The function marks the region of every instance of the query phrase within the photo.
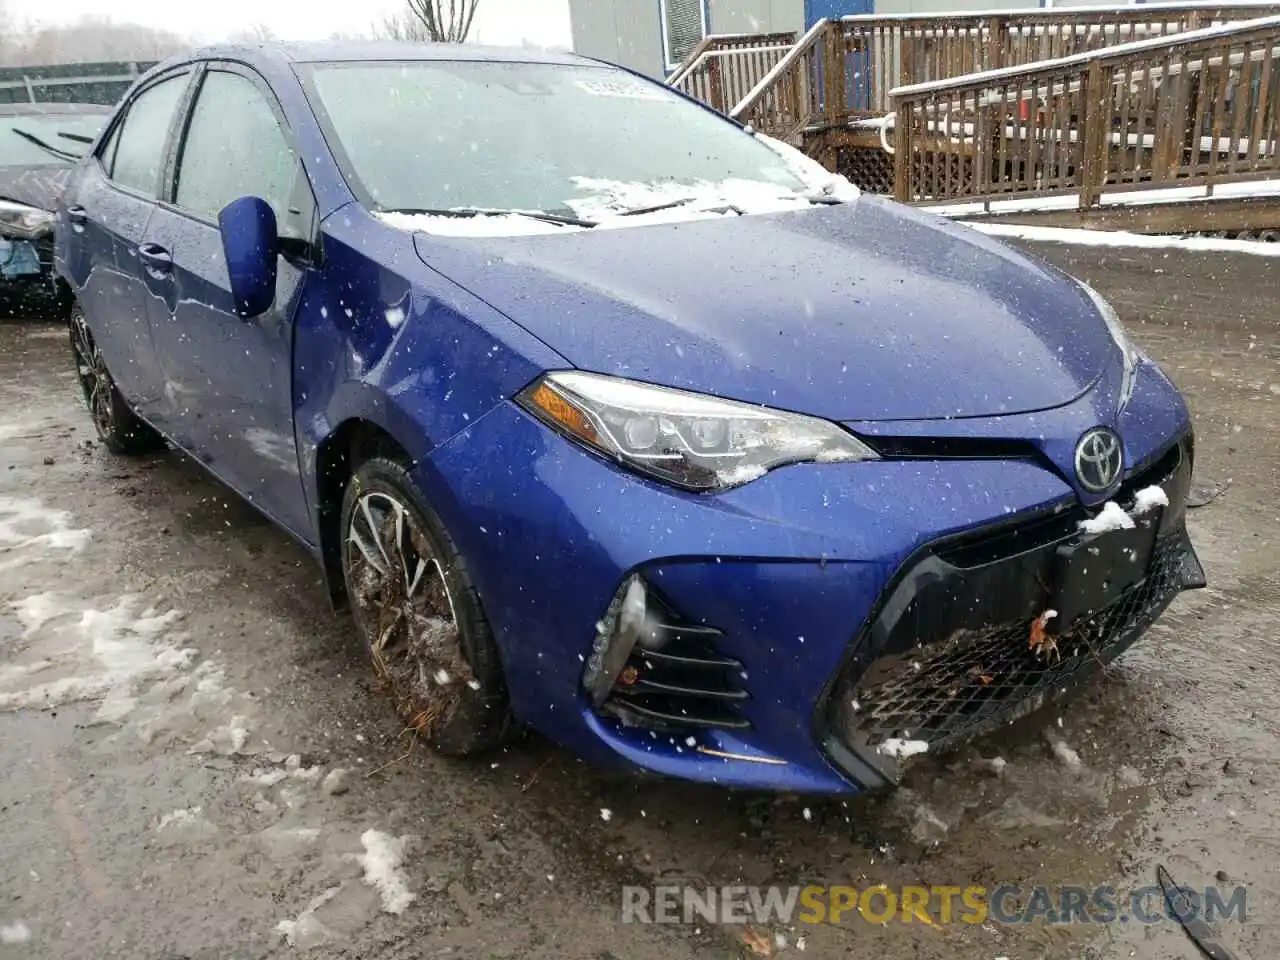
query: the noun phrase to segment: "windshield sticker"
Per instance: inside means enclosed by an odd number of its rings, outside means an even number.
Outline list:
[[[673,99],[663,89],[628,77],[620,78],[581,80],[575,81],[576,85],[586,92],[596,96],[616,97],[628,99],[662,102],[669,102]]]

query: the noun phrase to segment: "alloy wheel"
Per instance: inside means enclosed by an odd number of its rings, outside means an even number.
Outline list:
[[[344,551],[346,575],[353,612],[368,641],[375,671],[411,727],[428,737],[451,718],[468,687],[474,691],[480,687],[464,655],[462,637],[445,571],[413,511],[391,493],[370,490],[359,493],[346,533],[349,548]]]
[[[114,386],[100,349],[95,344],[82,314],[73,318],[71,335],[77,375],[86,403],[96,427],[103,436],[110,435],[115,425],[113,397]]]

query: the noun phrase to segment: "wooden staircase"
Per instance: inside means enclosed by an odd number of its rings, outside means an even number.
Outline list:
[[[1064,225],[1119,226],[1154,232],[1280,230],[1280,182],[1269,198],[1270,179],[1280,177],[1280,3],[1241,2],[1209,5],[1180,3],[1101,8],[1072,8],[943,16],[861,16],[821,21],[782,52],[786,35],[708,39],[670,82],[754,129],[794,144],[864,188],[961,216],[1013,216]]]

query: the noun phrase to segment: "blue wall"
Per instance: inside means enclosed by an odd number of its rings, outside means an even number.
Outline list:
[[[821,18],[834,18],[848,15],[869,14],[874,12],[874,0],[805,0],[805,16],[806,28],[810,27]]]

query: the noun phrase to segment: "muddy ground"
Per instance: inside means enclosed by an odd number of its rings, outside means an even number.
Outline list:
[[[371,687],[348,617],[330,614],[316,569],[299,548],[178,454],[124,462],[99,447],[76,394],[64,333],[50,324],[0,325],[0,958],[263,958],[306,954],[318,958],[492,957],[645,960],[736,957],[751,949],[739,927],[620,925],[621,886],[685,877],[706,884],[1112,884],[1124,891],[1150,884],[1162,862],[1187,886],[1247,887],[1247,921],[1218,925],[1223,942],[1250,960],[1280,957],[1280,639],[1280,330],[1276,317],[1278,260],[1254,257],[1039,246],[1036,252],[1086,277],[1115,302],[1136,336],[1187,392],[1199,428],[1198,480],[1230,483],[1222,497],[1192,514],[1192,532],[1213,585],[1182,597],[1150,634],[1086,692],[954,757],[934,759],[897,795],[844,802],[751,796],[601,773],[533,736],[482,762],[447,762],[413,746]],[[907,958],[1194,957],[1194,949],[1177,925],[1043,926],[872,924],[856,918],[837,926],[776,925],[750,940],[782,956]],[[1002,777],[977,768],[977,755],[1008,761]]]

